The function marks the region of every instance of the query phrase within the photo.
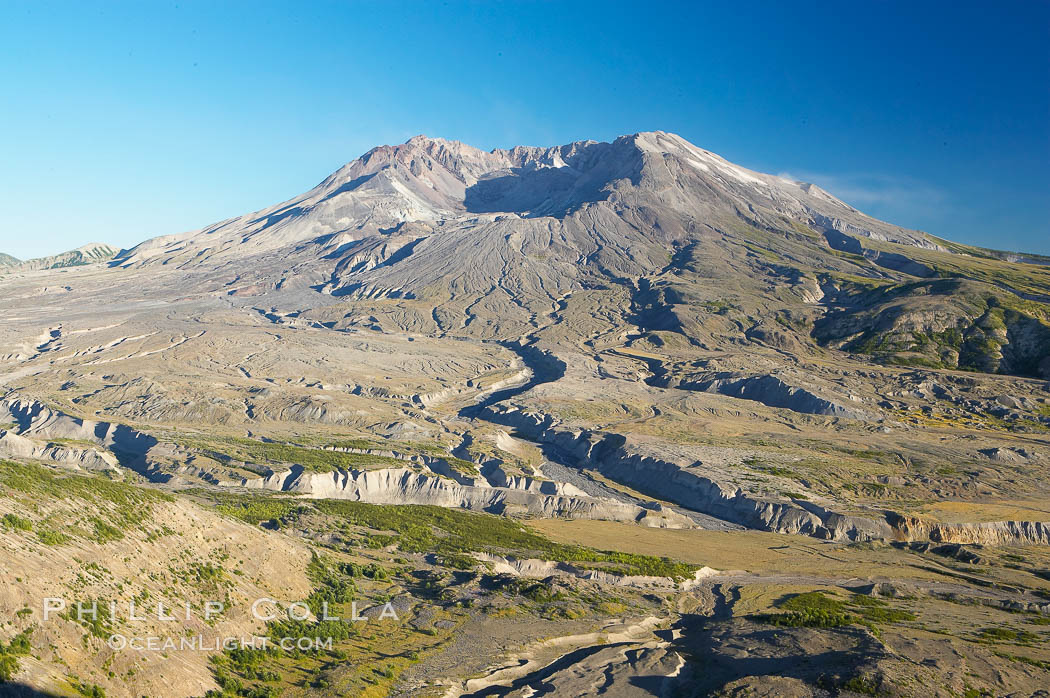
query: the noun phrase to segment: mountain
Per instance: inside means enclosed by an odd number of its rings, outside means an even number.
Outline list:
[[[103,243],[89,243],[75,249],[54,255],[22,261],[6,255],[0,255],[0,264],[9,270],[28,271],[65,268],[107,262],[117,254],[120,250]]]
[[[630,298],[627,313],[618,299],[604,311],[619,315],[619,323],[650,330],[677,330],[697,345],[718,346],[728,338],[712,335],[708,304],[730,304],[748,316],[748,339],[771,342],[809,353],[831,346],[868,354],[883,362],[1050,377],[1050,345],[1043,302],[1050,298],[1050,268],[1018,262],[1039,260],[959,245],[871,218],[816,186],[741,168],[670,133],[650,132],[621,137],[610,143],[583,141],[551,148],[522,147],[486,152],[461,143],[418,136],[399,146],[382,146],[345,165],[307,193],[283,203],[199,230],[150,240],[117,255],[112,264],[125,268],[165,265],[188,269],[236,269],[240,288],[309,286],[335,296],[375,301],[400,298],[436,307],[419,311],[376,306],[366,321],[388,327],[505,340],[529,333],[569,295],[588,289],[618,287]],[[820,318],[796,307],[800,297],[829,311]],[[791,326],[775,318],[792,313],[813,327]],[[569,333],[588,324],[582,320],[564,323]]]
[[[739,167],[672,134],[655,132],[553,147],[486,151],[425,136],[371,150],[290,201],[195,231],[145,241],[104,263],[4,275],[0,288],[0,460],[0,610],[0,682],[14,680],[29,694],[271,696],[550,695],[911,695],[944,685],[943,695],[1034,695],[1050,683],[1050,497],[1050,268],[1045,257],[973,248],[873,219],[817,187]],[[132,627],[118,613],[79,623],[72,610],[43,621],[43,595],[128,604],[228,602],[230,613],[209,621],[195,615]],[[327,646],[120,652],[106,641],[112,632],[204,639],[225,635],[332,639]],[[114,250],[91,245],[39,267],[104,259]],[[263,595],[290,615],[263,623],[249,611]],[[322,618],[321,604],[355,626]],[[312,617],[290,616],[301,599]]]
[[[375,236],[396,237],[406,224],[418,231],[455,231],[510,219],[529,229],[538,219],[559,221],[559,234],[579,244],[593,244],[595,220],[616,218],[621,211],[651,209],[659,238],[637,234],[629,220],[615,225],[622,242],[666,243],[741,218],[762,226],[803,225],[938,250],[939,246],[931,237],[874,220],[812,185],[745,170],[672,134],[654,132],[624,136],[611,143],[583,141],[552,148],[521,147],[485,152],[462,143],[418,136],[401,145],[377,147],[334,173],[309,192],[281,204],[195,231],[150,240],[121,254],[117,261],[123,265],[171,262],[205,264],[230,256],[241,256],[313,241],[335,251]],[[485,236],[485,228],[471,235]]]

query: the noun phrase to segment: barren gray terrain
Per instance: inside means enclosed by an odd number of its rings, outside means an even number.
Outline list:
[[[298,198],[199,230],[153,239],[119,252],[95,244],[44,263],[0,263],[0,514],[3,518],[0,678],[25,695],[250,696],[1034,695],[1050,681],[1050,259],[969,247],[873,219],[813,185],[743,169],[670,133],[654,132],[555,147],[485,151],[424,136],[368,151]],[[106,646],[119,621],[100,627],[40,617],[40,598],[63,591],[89,598],[274,594],[374,607],[396,600],[404,622],[346,630],[333,651],[131,656]],[[278,633],[289,629],[232,616],[222,621],[238,632]]]

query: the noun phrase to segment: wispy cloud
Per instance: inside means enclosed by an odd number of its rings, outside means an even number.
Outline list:
[[[816,184],[838,198],[860,209],[888,209],[898,211],[930,213],[935,210],[943,211],[949,202],[948,194],[944,190],[921,181],[901,176],[871,173],[821,173],[804,171],[782,172],[779,176]]]

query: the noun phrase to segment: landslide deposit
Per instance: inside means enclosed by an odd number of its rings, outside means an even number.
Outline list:
[[[1050,259],[963,245],[874,219],[812,184],[748,170],[670,133],[648,131],[602,142],[490,150],[426,136],[368,151],[301,195],[265,209],[118,251],[98,243],[29,263],[0,255],[0,521],[3,527],[0,686],[27,695],[183,696],[470,695],[1030,695],[1050,683],[1050,581]],[[332,634],[334,647],[310,652],[230,650],[139,658],[106,648],[114,624],[43,621],[41,599],[53,591],[90,599],[245,598],[256,593],[308,605],[309,619],[252,623],[244,614],[218,621],[231,632]],[[351,616],[356,602],[375,623],[325,624],[322,601]],[[379,622],[388,602],[402,620]]]

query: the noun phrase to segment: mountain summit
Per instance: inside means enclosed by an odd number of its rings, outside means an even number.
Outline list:
[[[1050,331],[1024,301],[1047,301],[1044,267],[1019,274],[992,252],[959,245],[874,219],[814,185],[748,170],[666,132],[645,132],[605,142],[583,141],[549,148],[523,147],[486,152],[454,141],[417,136],[398,146],[379,146],[336,171],[309,192],[281,204],[188,233],[149,240],[116,256],[111,265],[124,268],[158,265],[201,271],[209,283],[225,279],[215,293],[256,294],[279,288],[309,289],[359,302],[355,311],[326,322],[500,340],[518,339],[559,318],[565,298],[586,292],[595,297],[587,317],[606,316],[611,327],[674,331],[698,347],[720,347],[746,340],[806,353],[831,346],[903,363],[1050,376]],[[561,322],[566,339],[593,340],[591,320]],[[734,308],[743,316],[730,324],[710,318],[710,307]],[[1001,320],[987,317],[990,305],[1011,309]]]
[[[813,185],[746,170],[675,135],[657,131],[624,136],[610,143],[583,141],[547,148],[521,146],[487,152],[456,141],[417,136],[400,145],[376,147],[332,174],[308,192],[278,205],[193,231],[146,241],[118,257],[121,266],[151,261],[204,263],[232,255],[242,256],[325,238],[335,246],[388,232],[403,224],[446,225],[479,218],[477,214],[505,214],[523,218],[552,218],[559,222],[612,212],[618,216],[628,209],[660,209],[678,219],[670,226],[675,229],[709,226],[714,219],[749,219],[763,226],[797,223],[819,229],[840,229],[851,234],[924,247],[937,247],[928,236],[872,219]]]

